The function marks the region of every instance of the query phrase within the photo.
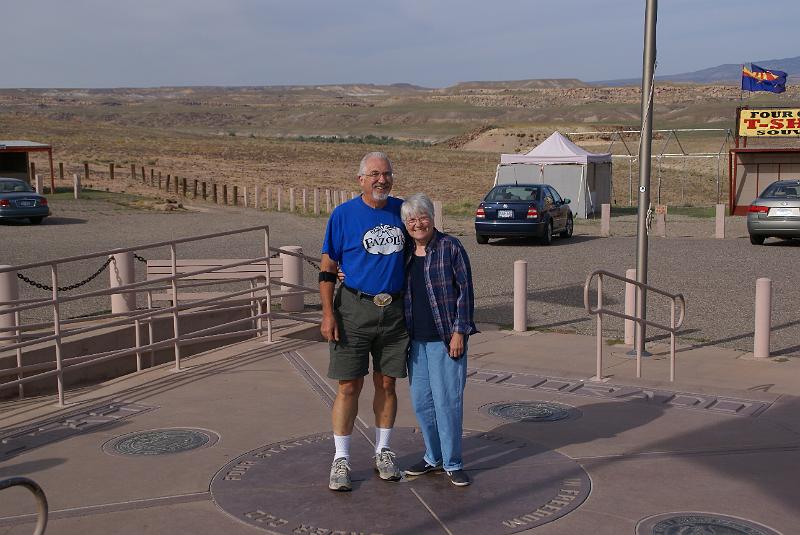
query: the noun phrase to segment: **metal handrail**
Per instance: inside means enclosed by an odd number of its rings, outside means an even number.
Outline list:
[[[13,341],[0,346],[0,352],[17,351],[17,366],[2,375],[18,374],[17,380],[0,383],[0,390],[17,387],[23,397],[22,385],[53,376],[57,378],[59,406],[64,404],[64,373],[70,371],[135,354],[137,371],[141,370],[142,353],[149,351],[152,363],[154,350],[174,346],[175,369],[180,370],[181,362],[180,347],[206,341],[253,334],[260,337],[266,333],[268,342],[272,342],[272,320],[277,316],[272,313],[273,284],[290,290],[280,295],[292,295],[315,292],[316,288],[290,283],[272,276],[269,253],[276,252],[312,262],[319,259],[300,253],[270,246],[269,226],[262,225],[248,228],[106,251],[61,259],[3,268],[0,273],[35,267],[48,266],[51,270],[51,297],[42,299],[0,303],[3,314],[16,314],[15,326],[1,330],[14,336],[2,335],[2,341]],[[170,247],[171,274],[149,280],[133,282],[114,287],[65,296],[58,288],[59,266],[69,262],[114,254],[164,247]],[[246,259],[226,259],[222,264],[180,273],[177,268],[176,244],[249,232],[262,231],[265,255]],[[218,296],[186,303],[178,303],[179,293],[190,287],[226,283],[219,280],[196,282],[185,280],[194,276],[248,264],[255,262],[264,262],[264,275],[252,277],[249,288],[221,291]],[[72,358],[63,358],[61,349],[62,341],[67,337],[107,328],[130,324],[134,326],[136,340],[134,346]],[[139,292],[147,295],[148,308],[109,314],[103,314],[99,317],[62,320],[58,305],[86,298]],[[185,317],[211,309],[217,310],[223,302],[234,303],[237,299],[252,311],[246,318],[190,332],[179,332],[179,317]],[[45,343],[55,349],[55,362],[46,367],[41,364],[23,365],[21,352],[24,348]],[[19,322],[19,311],[45,307],[53,310],[53,321],[47,324],[37,321],[29,325]],[[165,340],[154,341],[152,325],[156,318],[164,319],[170,315],[173,319],[173,334]],[[171,294],[171,307],[152,308],[152,291],[168,290]],[[212,334],[222,329],[250,322],[253,328],[243,328],[227,333]],[[23,338],[22,333],[35,329],[40,331],[50,327],[50,334],[40,332]],[[33,371],[40,372],[27,376],[22,374]],[[73,324],[71,328],[61,329],[68,324]],[[141,328],[146,325],[143,339]],[[88,324],[74,325],[85,320]],[[254,281],[259,279],[264,282],[258,284]],[[9,353],[2,358],[15,356]],[[298,318],[305,322],[309,318]]]
[[[602,319],[605,314],[636,322],[637,336],[641,336],[643,325],[647,325],[670,332],[670,381],[675,381],[675,334],[682,325],[685,318],[685,299],[682,294],[672,294],[638,281],[621,276],[605,270],[595,270],[587,278],[584,288],[584,306],[588,314],[597,316],[596,373],[595,380],[603,380],[602,371],[603,350],[602,339]],[[670,326],[609,309],[603,307],[603,277],[608,277],[635,286],[638,292],[648,290],[664,296],[670,299]],[[597,276],[597,308],[592,308],[590,304],[590,292],[591,282]],[[636,344],[636,377],[641,379],[641,352],[642,344]],[[678,307],[679,315],[676,322],[676,304]]]
[[[48,504],[46,496],[42,488],[34,481],[25,477],[18,476],[0,480],[0,491],[16,486],[21,486],[29,490],[35,497],[37,504],[37,521],[33,535],[43,535],[46,529],[48,520]]]

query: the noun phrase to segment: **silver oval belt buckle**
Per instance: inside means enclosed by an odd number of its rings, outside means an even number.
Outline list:
[[[392,301],[392,296],[387,293],[381,293],[373,296],[373,303],[379,307],[383,307],[389,305]]]

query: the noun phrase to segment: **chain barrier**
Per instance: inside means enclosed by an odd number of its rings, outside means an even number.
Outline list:
[[[68,286],[58,287],[58,292],[64,292],[76,289],[90,282],[102,273],[109,265],[112,261],[114,257],[109,257],[98,270],[84,280]],[[52,291],[52,286],[34,281],[21,273],[17,273],[17,277],[32,286],[47,291]]]
[[[74,284],[62,287],[58,287],[58,292],[64,292],[74,290],[89,283],[103,272],[109,265],[113,261],[113,257],[109,257],[94,273],[85,279]],[[34,281],[21,273],[17,273],[17,277],[28,284],[42,290],[48,291],[52,291],[52,286]],[[319,271],[320,266],[309,259],[306,259],[306,262]],[[134,253],[134,258],[140,262],[147,263],[146,259],[139,255]],[[270,256],[270,258],[278,258],[280,253],[275,253]]]

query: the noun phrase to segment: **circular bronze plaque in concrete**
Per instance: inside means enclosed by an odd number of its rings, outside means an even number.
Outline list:
[[[367,438],[355,430],[351,444],[352,492],[332,492],[327,488],[334,447],[331,433],[308,436],[262,447],[236,458],[221,469],[211,481],[211,492],[216,505],[238,520],[273,533],[388,534],[399,533],[419,535],[450,533],[508,534],[530,529],[560,518],[578,507],[590,493],[590,479],[581,467],[569,458],[542,446],[498,433],[467,433],[463,441],[463,457],[465,469],[472,479],[472,486],[454,487],[444,472],[434,472],[393,482],[380,481],[374,469],[374,450]],[[424,447],[421,435],[410,428],[394,428],[391,443],[401,468],[411,466],[422,458]]]
[[[532,401],[510,401],[506,402],[497,402],[488,404],[481,407],[480,410],[488,415],[507,420],[527,422],[551,422],[568,419],[573,419],[580,416],[580,411],[574,407],[556,402]]]
[[[677,535],[692,534],[737,535],[782,535],[778,532],[765,526],[746,519],[712,513],[698,512],[677,512],[656,515],[642,520],[637,526],[636,535]]]
[[[140,456],[174,454],[211,446],[218,441],[218,435],[211,431],[201,429],[185,428],[168,428],[151,430],[133,433],[112,439],[103,445],[103,449],[108,453],[118,455],[131,455]]]

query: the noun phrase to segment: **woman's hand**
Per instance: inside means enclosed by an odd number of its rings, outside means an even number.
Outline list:
[[[449,356],[454,359],[458,359],[463,355],[464,351],[464,337],[463,333],[456,333],[458,332],[452,334],[449,346]]]

